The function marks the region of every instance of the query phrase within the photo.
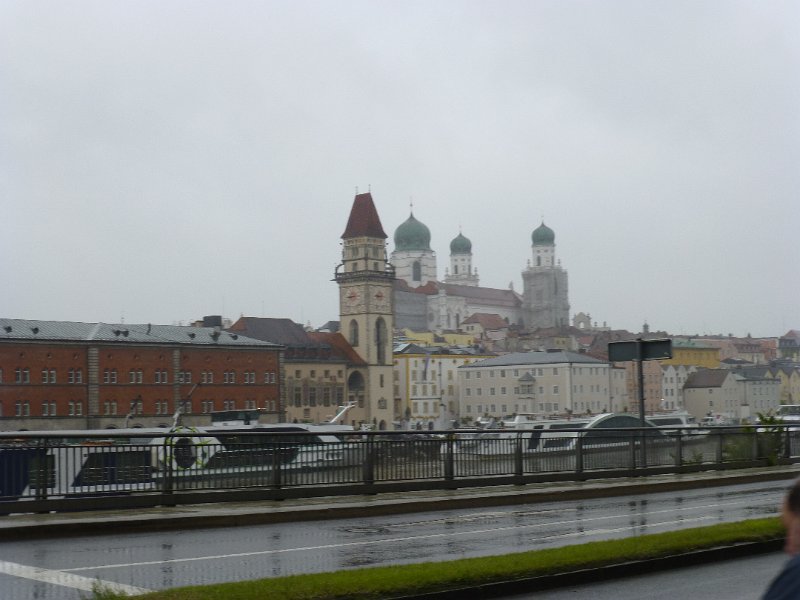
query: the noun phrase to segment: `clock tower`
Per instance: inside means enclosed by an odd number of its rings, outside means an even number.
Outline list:
[[[394,268],[387,260],[385,234],[370,193],[356,195],[345,231],[342,235],[342,262],[336,267],[335,278],[340,290],[340,315],[341,331],[364,362],[366,366],[352,369],[348,379],[349,400],[356,402],[356,409],[351,414],[360,416],[365,423],[379,429],[389,429],[394,419],[393,403],[393,360],[392,353]]]

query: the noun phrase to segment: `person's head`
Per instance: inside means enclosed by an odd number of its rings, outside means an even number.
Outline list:
[[[784,549],[788,554],[793,555],[800,553],[800,479],[798,479],[789,490],[784,499],[782,507],[782,517],[783,523],[786,529],[786,541]]]

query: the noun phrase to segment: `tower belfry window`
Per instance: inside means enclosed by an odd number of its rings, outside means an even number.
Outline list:
[[[421,276],[421,265],[420,261],[415,261],[412,266],[412,281],[421,281],[422,277]]]

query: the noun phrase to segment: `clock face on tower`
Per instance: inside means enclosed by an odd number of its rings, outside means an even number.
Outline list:
[[[372,298],[372,303],[377,311],[388,311],[390,304],[389,291],[381,288],[376,288],[371,290]]]
[[[347,314],[352,314],[363,311],[364,307],[364,298],[362,290],[354,287],[341,288],[340,306],[343,312]]]
[[[344,294],[344,298],[345,304],[351,307],[357,305],[360,299],[360,293],[356,289],[352,289],[345,290]]]

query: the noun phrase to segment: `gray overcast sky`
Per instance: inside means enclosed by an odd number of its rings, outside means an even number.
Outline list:
[[[602,324],[639,331],[642,323],[677,334],[714,333],[775,337],[800,326],[800,227],[800,1],[394,1],[69,1],[3,0],[0,4],[0,190],[2,208],[0,316],[12,318],[169,323],[186,322],[210,314],[286,317],[316,326],[338,317],[338,290],[331,280],[355,189],[371,191],[389,239],[410,211],[430,228],[442,278],[449,261],[449,243],[461,229],[470,241],[483,286],[522,290],[521,273],[531,255],[531,232],[543,221],[556,232],[557,256],[569,273],[571,313],[588,312]]]

